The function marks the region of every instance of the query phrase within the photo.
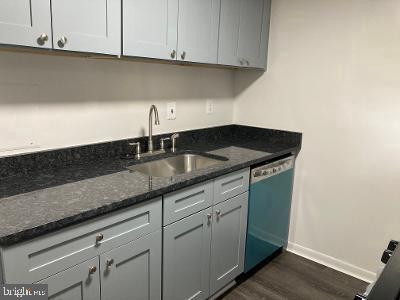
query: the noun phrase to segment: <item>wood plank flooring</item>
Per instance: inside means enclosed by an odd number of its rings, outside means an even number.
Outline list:
[[[284,252],[260,269],[250,277],[223,295],[220,299],[229,300],[251,300],[255,299],[264,300],[280,300],[284,299],[303,300],[319,300],[354,299],[354,295],[365,290],[367,283],[296,255],[288,252]]]

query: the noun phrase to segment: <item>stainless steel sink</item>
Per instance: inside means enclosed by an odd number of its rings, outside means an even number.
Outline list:
[[[224,158],[218,159],[200,155],[196,154],[183,154],[179,155],[162,159],[135,165],[128,167],[128,169],[146,174],[150,176],[159,177],[169,177],[194,171],[206,168],[216,164],[220,163],[225,160]]]

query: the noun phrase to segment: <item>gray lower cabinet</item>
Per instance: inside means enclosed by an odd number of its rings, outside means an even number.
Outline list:
[[[45,48],[52,48],[51,10],[50,5],[50,0],[0,0],[0,44],[6,44]]]
[[[101,300],[124,300],[128,299],[143,300],[157,300],[161,299],[161,254],[162,250],[161,239],[161,229],[146,236],[103,254],[100,257],[101,287]]]
[[[164,263],[163,276],[163,299],[168,300],[191,299],[206,299],[209,295],[209,277],[210,255],[212,209],[209,208],[165,227],[164,230],[164,252],[163,259]]]
[[[100,298],[99,262],[99,258],[97,257],[91,259],[43,280],[36,282],[40,284],[48,284],[48,289],[49,299],[56,300],[99,300]]]
[[[5,283],[46,283],[49,287],[50,299],[65,300],[77,299],[96,300],[136,299],[141,300],[161,300],[162,233],[161,235],[162,209],[162,198],[157,198],[75,225],[22,243],[0,248],[0,270],[3,274]]]
[[[237,66],[260,68],[266,68],[267,53],[271,0],[221,0],[221,8],[219,34],[219,41],[218,64]]]
[[[244,269],[244,256],[246,235],[247,223],[248,191],[226,201],[218,204],[213,207],[213,216],[211,252],[210,277],[210,289],[212,295],[235,279],[238,275],[242,273]]]
[[[213,187],[218,193],[201,193],[201,203],[209,203],[209,207],[205,209],[196,206],[199,211],[164,227],[163,232],[163,300],[206,299],[226,286],[244,271],[244,258],[247,221],[248,197],[248,185],[249,169],[245,169],[216,178],[213,182]],[[193,186],[182,191],[177,191],[172,194],[173,198],[164,197],[164,211],[167,203],[174,199],[185,199],[189,196],[197,195],[211,183]],[[214,206],[210,206],[214,202],[218,202]],[[214,201],[216,196],[220,201]],[[200,201],[188,201],[195,203]],[[228,194],[223,191],[230,191]]]

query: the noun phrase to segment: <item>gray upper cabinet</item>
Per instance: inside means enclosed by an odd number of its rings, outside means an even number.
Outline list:
[[[104,300],[124,300],[128,299],[147,300],[161,300],[161,255],[162,251],[161,238],[161,231],[159,230],[137,240],[105,253],[100,256],[101,286],[101,298]]]
[[[172,60],[176,60],[176,54],[178,30],[177,26],[178,16],[178,0],[123,0],[123,55],[128,56],[133,56]]]
[[[219,44],[218,63],[226,65],[249,67],[262,68],[266,68],[268,42],[270,17],[271,0],[221,0],[220,30],[219,31]]]
[[[170,225],[164,227],[164,259],[163,282],[163,300],[192,299],[196,300],[205,299],[209,296],[209,266],[210,254],[212,209],[209,208]]]
[[[54,49],[73,51],[100,53],[102,54],[121,55],[121,0],[105,0],[101,1],[85,0],[52,0],[52,11],[53,41]]]
[[[204,63],[217,63],[218,51],[218,35],[220,8],[221,0],[179,0],[178,36],[178,60],[184,61]]]
[[[50,4],[50,0],[0,0],[0,44],[6,44],[45,48],[52,48],[51,14]]]
[[[99,262],[97,257],[77,265],[73,267],[36,283],[43,284],[48,284],[48,289],[49,299],[56,300],[66,300],[70,299],[79,300],[100,300]]]
[[[213,207],[213,215],[214,219],[212,229],[210,284],[211,295],[215,293],[233,280],[244,271],[244,257],[247,222],[248,193],[246,192],[235,197],[218,204]]]

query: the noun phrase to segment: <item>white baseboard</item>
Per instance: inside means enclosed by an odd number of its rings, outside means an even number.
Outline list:
[[[349,263],[335,258],[308,248],[304,247],[294,243],[288,242],[287,252],[288,251],[331,268],[354,277],[370,283],[376,279],[376,273],[366,270],[356,266]]]

